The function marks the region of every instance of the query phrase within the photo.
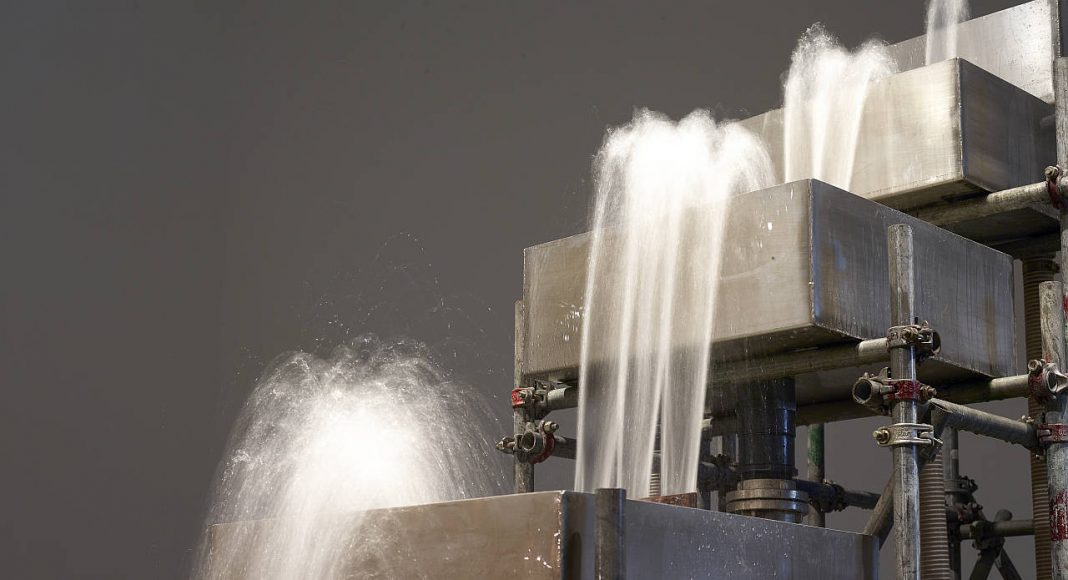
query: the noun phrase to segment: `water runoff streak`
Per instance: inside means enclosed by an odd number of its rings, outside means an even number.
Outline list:
[[[706,111],[696,111],[677,123],[657,113],[641,109],[629,124],[609,131],[595,162],[596,191],[591,220],[592,243],[587,272],[580,375],[580,407],[576,489],[588,491],[603,487],[625,487],[631,497],[647,497],[659,422],[661,458],[661,490],[665,495],[695,490],[701,421],[708,371],[722,237],[730,195],[770,186],[771,162],[763,145],[753,135],[733,124],[717,124]]]
[[[209,556],[209,530],[196,575],[202,578],[232,577],[274,579],[343,577],[348,562],[377,548],[374,526],[362,524],[365,510],[486,496],[500,490],[500,471],[488,461],[487,407],[466,387],[455,383],[432,362],[426,347],[412,342],[385,343],[369,336],[336,349],[328,359],[301,352],[279,360],[266,372],[251,395],[235,427],[218,479],[208,524],[274,519],[237,528],[234,536]]]

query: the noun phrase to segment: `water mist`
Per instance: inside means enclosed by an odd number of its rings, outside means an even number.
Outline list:
[[[492,494],[501,488],[501,474],[489,458],[488,410],[471,389],[453,382],[432,362],[426,348],[413,342],[385,343],[369,336],[336,349],[328,359],[298,352],[279,361],[265,373],[248,400],[236,426],[221,467],[208,523],[245,522],[235,527],[224,544],[209,547],[211,532],[207,535],[197,576],[207,578],[236,577],[272,579],[312,578],[323,579],[343,577],[348,561],[376,548],[376,532],[360,515],[367,510],[461,499]],[[246,522],[272,517],[270,522]]]
[[[768,154],[759,139],[736,125],[718,125],[706,111],[696,111],[678,123],[643,109],[627,125],[609,131],[595,162],[596,191],[591,220],[592,242],[587,272],[581,353],[579,425],[576,489],[588,491],[601,487],[624,487],[632,497],[648,496],[658,422],[661,430],[661,489],[664,494],[694,491],[699,457],[700,429],[708,371],[723,227],[730,195],[769,186],[773,174]]]

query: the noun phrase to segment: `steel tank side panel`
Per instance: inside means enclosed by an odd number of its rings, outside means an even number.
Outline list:
[[[731,201],[724,234],[724,252],[721,264],[714,341],[715,357],[725,358],[821,344],[841,339],[841,335],[812,325],[809,287],[811,273],[808,257],[810,182],[802,181],[733,197]],[[581,337],[587,262],[591,236],[587,233],[528,248],[525,252],[523,300],[526,306],[525,374],[568,380],[576,378],[581,350]],[[602,283],[610,283],[616,272],[604,271]],[[611,237],[605,237],[605,245],[613,244]]]
[[[1035,0],[961,23],[958,28],[958,56],[982,68],[1048,103],[1053,101],[1052,71],[1053,51],[1052,20],[1057,0]],[[889,46],[890,53],[902,71],[923,67],[925,63],[926,37],[920,36]]]
[[[1043,167],[1050,163],[1051,129],[1041,127],[1042,119],[1052,113],[1052,108],[1033,96],[964,61],[954,59],[892,75],[870,86],[861,122],[850,184],[836,184],[859,195],[896,208],[910,208],[964,197],[984,190],[993,191],[1039,181]],[[741,126],[762,137],[776,168],[775,181],[783,181],[783,111],[779,109],[738,122]]]
[[[725,513],[628,500],[626,510],[627,575],[634,578],[674,578],[756,580],[775,578],[786,580],[873,580],[877,578],[878,548],[871,536]]]
[[[524,249],[524,283],[523,298],[526,314],[523,366],[524,375],[538,375],[567,380],[576,379],[581,351],[582,316],[586,279],[587,261],[591,236],[588,232]]]
[[[377,510],[360,515],[338,517],[338,533],[348,534],[347,543],[353,549],[343,554],[338,568],[344,577],[376,579],[421,578],[466,580],[472,578],[518,578],[536,580],[561,579],[561,543],[565,492],[540,492]],[[237,554],[237,558],[225,561],[220,558],[244,533],[267,534],[273,526],[286,524],[280,520],[261,520],[217,525],[211,528],[210,579],[250,579],[247,569],[251,554]]]
[[[913,207],[976,191],[978,187],[965,180],[960,125],[963,96],[958,81],[959,61],[947,61],[915,70],[899,73],[871,85],[866,101],[859,130],[851,182],[846,189],[864,197],[895,207]]]
[[[815,300],[817,322],[861,338],[884,337],[889,323],[889,297],[887,288],[886,231],[891,224],[906,223],[912,226],[915,238],[917,295],[916,309],[919,317],[928,321],[942,336],[941,362],[988,376],[1013,375],[1015,360],[1015,321],[1013,307],[1013,262],[1009,256],[923,222],[897,211],[829,187],[820,190],[814,199],[813,221],[816,271],[825,284],[818,287],[822,295]]]

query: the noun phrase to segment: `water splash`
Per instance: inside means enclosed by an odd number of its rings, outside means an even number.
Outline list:
[[[786,182],[812,177],[849,191],[852,182],[855,155],[865,103],[871,84],[896,72],[896,65],[883,42],[869,41],[854,52],[846,50],[818,23],[812,27],[802,36],[794,53],[784,87],[784,176]]]
[[[958,35],[958,25],[969,18],[970,9],[967,0],[929,0],[927,9],[926,24],[926,41],[925,64],[931,64],[959,56]]]
[[[367,335],[336,349],[328,359],[301,352],[284,358],[265,373],[247,402],[234,431],[221,469],[208,524],[276,518],[271,522],[230,527],[225,541],[210,547],[211,533],[207,533],[196,575],[203,578],[345,578],[346,564],[376,548],[373,529],[361,529],[362,511],[467,498],[497,493],[501,486],[501,475],[489,458],[489,411],[470,389],[450,381],[446,373],[433,364],[425,346],[412,342],[385,343]]]
[[[657,113],[641,109],[628,125],[609,131],[595,164],[596,191],[592,217],[592,242],[587,274],[580,371],[579,441],[575,488],[588,491],[600,487],[625,487],[633,497],[648,496],[658,418],[661,424],[661,484],[664,495],[695,490],[703,402],[707,380],[722,232],[730,194],[769,186],[773,172],[768,154],[757,138],[736,125],[718,125],[706,111],[695,111],[677,124]]]

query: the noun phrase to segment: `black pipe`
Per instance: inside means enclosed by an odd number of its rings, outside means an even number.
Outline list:
[[[796,404],[793,379],[777,379],[741,385],[736,388],[738,439],[737,469],[740,479],[791,479],[796,475],[794,453],[796,426]]]

